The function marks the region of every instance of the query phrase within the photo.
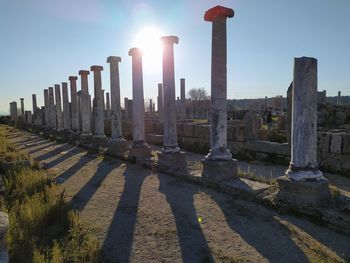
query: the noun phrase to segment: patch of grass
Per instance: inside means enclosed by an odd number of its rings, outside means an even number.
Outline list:
[[[276,178],[271,177],[267,178],[262,176],[258,176],[256,175],[252,172],[246,172],[239,170],[238,175],[239,177],[244,178],[255,181],[267,184],[277,185],[277,181]]]

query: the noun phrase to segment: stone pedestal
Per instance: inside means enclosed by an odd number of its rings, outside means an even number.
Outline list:
[[[117,157],[123,157],[125,153],[126,153],[128,149],[127,145],[127,141],[123,139],[119,140],[118,139],[114,140],[112,139],[108,141],[108,144],[107,153],[112,156]]]
[[[202,162],[203,166],[203,170],[202,174],[203,178],[209,181],[220,182],[235,179],[238,175],[237,160],[233,159],[229,160],[217,160],[203,159]]]
[[[129,149],[128,156],[127,158],[131,161],[137,162],[140,160],[144,160],[151,159],[152,155],[152,151],[150,147],[143,141],[139,142],[141,143],[133,142],[133,143]]]
[[[180,151],[181,152],[171,153],[166,153],[162,152],[158,153],[158,170],[165,173],[170,174],[182,173],[186,173],[187,166],[186,155],[185,153]]]
[[[279,191],[277,197],[281,200],[286,201],[290,203],[294,203],[298,205],[309,205],[318,206],[323,204],[327,204],[327,202],[330,198],[329,183],[327,179],[325,179],[318,181],[295,181],[290,178],[286,176],[280,176],[277,180],[279,187]]]

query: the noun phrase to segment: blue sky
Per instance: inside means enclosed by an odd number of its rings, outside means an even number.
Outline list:
[[[204,11],[216,5],[222,5],[235,9],[235,16],[228,20],[228,98],[254,98],[284,94],[292,79],[293,57],[310,56],[318,58],[318,90],[326,89],[328,95],[335,96],[339,89],[345,95],[350,95],[350,0],[295,0],[291,1],[271,0],[237,0],[223,1],[189,0],[177,1],[163,0],[143,1],[121,0],[108,1],[94,0],[0,0],[0,112],[9,110],[9,102],[24,97],[26,109],[31,109],[31,94],[36,92],[39,106],[43,104],[43,89],[68,80],[69,75],[78,75],[79,70],[88,69],[95,64],[104,66],[102,83],[105,90],[109,91],[109,68],[105,58],[111,55],[123,57],[120,65],[121,97],[132,97],[131,76],[131,59],[128,55],[128,50],[133,47],[136,34],[145,27],[157,28],[165,35],[175,35],[179,37],[179,44],[175,46],[175,72],[177,97],[179,93],[180,78],[186,78],[186,88],[203,87],[210,93],[211,24],[203,20]],[[157,98],[157,83],[162,81],[161,64],[154,65],[151,71],[144,62],[144,98]],[[89,90],[93,95],[93,79],[91,74],[89,80]]]

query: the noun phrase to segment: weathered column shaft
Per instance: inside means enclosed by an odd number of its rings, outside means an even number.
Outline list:
[[[73,131],[79,131],[80,128],[79,123],[79,112],[78,105],[77,88],[76,83],[77,77],[75,76],[70,76],[69,78],[70,82],[71,96],[71,120],[72,124],[71,126]]]
[[[111,138],[112,140],[119,139],[123,139],[122,132],[122,118],[121,114],[120,95],[120,85],[119,68],[118,63],[122,61],[120,57],[115,57],[111,56],[107,58],[107,62],[110,63],[110,81],[111,103]],[[126,110],[126,106],[125,104],[125,108]]]
[[[186,79],[182,78],[180,80],[180,96],[181,100],[180,109],[180,119],[182,120],[186,119],[186,100],[185,95],[186,97],[185,84],[185,80]]]
[[[144,113],[145,108],[144,105],[143,81],[142,62],[142,53],[140,49],[136,48],[129,49],[129,55],[132,56],[132,75],[133,97],[133,104],[132,102],[133,110],[132,114],[133,132],[133,146],[137,147],[139,143],[140,144],[144,144],[145,140]]]
[[[57,126],[57,130],[61,131],[63,128],[63,122],[62,109],[61,94],[60,89],[60,85],[56,84],[54,85],[55,89],[56,106],[56,110]]]
[[[157,104],[158,110],[158,117],[160,121],[163,121],[164,117],[164,112],[163,95],[163,87],[161,83],[159,83],[158,86],[158,93],[157,102],[158,106]]]
[[[341,91],[338,91],[337,101],[337,105],[340,105],[341,103]]]
[[[71,130],[71,121],[70,110],[70,106],[68,96],[68,89],[67,84],[66,82],[62,82],[62,88],[63,106],[63,126],[65,130]]]
[[[36,94],[32,94],[32,103],[33,113],[34,119],[36,118],[37,104]]]
[[[94,134],[95,137],[105,137],[104,128],[104,104],[102,87],[101,72],[103,68],[104,67],[95,65],[91,67],[91,71],[93,71],[94,75],[94,123],[95,127]]]
[[[106,119],[110,120],[111,114],[110,99],[110,93],[108,92],[106,92]]]
[[[25,117],[24,102],[24,98],[20,98],[21,104],[21,115],[23,119]]]
[[[90,72],[86,70],[81,70],[80,69],[79,74],[81,78],[81,92],[82,90],[81,97],[81,106],[80,104],[82,115],[82,125],[81,130],[82,128],[82,134],[89,135],[91,134],[91,104],[90,97],[88,89],[88,76]]]
[[[48,89],[49,97],[49,127],[55,129],[57,127],[56,118],[56,112],[54,96],[54,91],[53,87],[49,87]]]
[[[49,98],[48,89],[44,89],[44,107],[45,121],[45,125],[46,127],[50,127],[50,121],[49,119],[50,113]]]
[[[164,108],[164,136],[163,147],[162,151],[165,153],[169,152],[172,153],[178,152],[181,150],[178,146],[177,138],[176,115],[175,89],[174,64],[174,43],[178,43],[178,38],[174,36],[170,36],[166,37],[162,37],[163,47],[163,86]]]

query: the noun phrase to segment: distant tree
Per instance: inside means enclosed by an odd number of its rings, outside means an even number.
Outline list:
[[[209,95],[208,97],[207,92],[204,88],[193,88],[188,91],[188,95],[192,100],[196,100],[196,101],[209,99]]]

